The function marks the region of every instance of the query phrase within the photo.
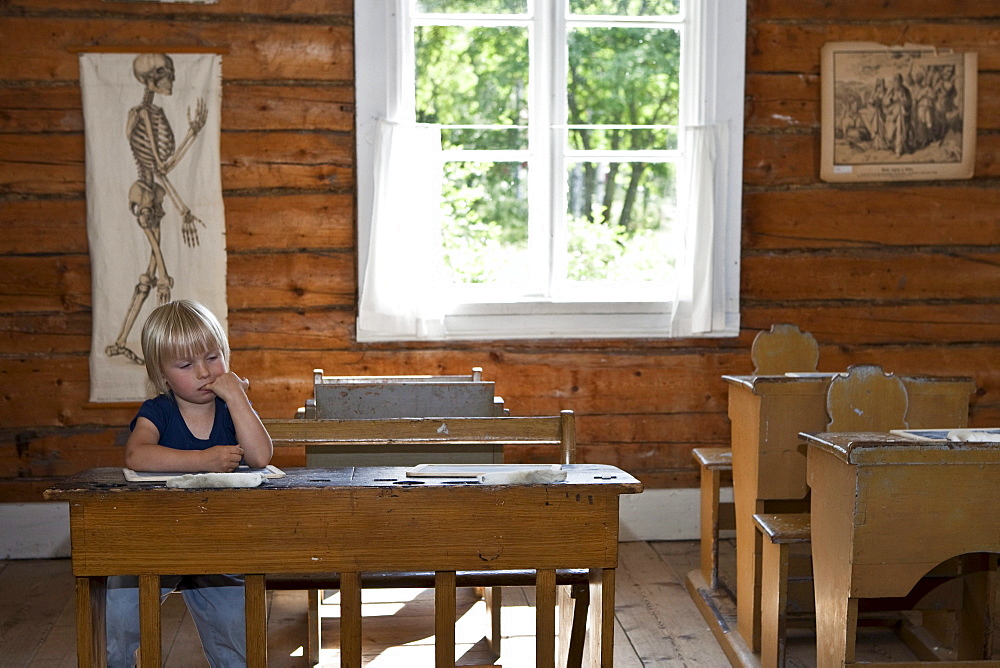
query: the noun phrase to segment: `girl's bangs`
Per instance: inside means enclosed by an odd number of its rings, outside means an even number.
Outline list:
[[[186,329],[178,328],[167,335],[166,340],[171,342],[165,351],[174,359],[185,359],[194,357],[209,351],[217,349],[224,354],[226,349],[223,344],[213,332],[207,329],[199,328]]]

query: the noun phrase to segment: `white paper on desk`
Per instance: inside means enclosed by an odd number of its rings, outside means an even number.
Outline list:
[[[171,478],[182,476],[188,474],[181,472],[138,472],[128,468],[122,468],[126,481],[131,482],[164,482]],[[245,465],[241,465],[232,473],[255,473],[259,474],[264,478],[280,478],[286,475],[283,471],[272,465],[262,468],[256,468],[252,469]]]

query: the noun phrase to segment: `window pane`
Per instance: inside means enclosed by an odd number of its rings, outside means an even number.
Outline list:
[[[569,125],[677,125],[679,116],[679,90],[680,42],[678,33],[670,29],[638,28],[585,28],[570,31],[568,37],[568,87],[567,94]],[[676,133],[659,130],[609,131],[574,130],[569,133],[570,146],[584,150],[596,149],[631,150],[676,148]]]
[[[445,261],[454,283],[507,283],[512,285],[524,282],[528,274],[527,169],[524,164],[516,162],[485,163],[457,161],[444,163],[445,181],[443,188],[444,220],[441,227],[445,251]]]
[[[680,0],[570,0],[570,9],[573,14],[628,16],[634,17],[645,16],[673,15],[678,13]]]
[[[570,127],[568,139],[571,147],[578,150],[676,150],[678,146],[678,133],[676,128],[605,129],[599,126],[582,128]]]
[[[608,163],[580,162],[569,166],[568,246],[567,278],[572,281],[633,281],[670,282],[679,249],[681,226],[677,225],[676,168],[673,163]]]
[[[527,124],[528,51],[526,29],[515,27],[488,27],[424,26],[415,28],[416,72],[415,109],[417,122],[447,125],[497,125],[514,126]],[[487,131],[447,132],[445,144],[465,148],[513,148],[523,141],[517,132]]]
[[[416,0],[417,12],[438,13],[467,13],[496,14],[518,14],[525,13],[527,9],[527,0]],[[375,1],[373,0],[358,0],[362,1]]]

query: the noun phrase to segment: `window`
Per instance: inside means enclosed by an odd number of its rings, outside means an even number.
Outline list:
[[[735,335],[738,330],[738,302],[745,9],[744,0],[372,0],[356,3],[359,225],[359,340],[644,337]]]

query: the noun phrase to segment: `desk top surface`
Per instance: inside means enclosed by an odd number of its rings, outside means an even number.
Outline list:
[[[1000,442],[942,441],[917,440],[893,433],[875,432],[802,433],[798,434],[810,447],[831,453],[848,463],[854,464],[933,463],[958,462],[1000,464]]]
[[[497,487],[579,486],[600,487],[613,494],[628,494],[642,492],[642,484],[631,475],[613,466],[593,464],[574,464],[561,467],[568,473],[565,481],[526,485],[484,485],[471,478],[423,478],[407,477],[407,467],[287,468],[284,477],[267,479],[258,487],[251,489],[263,491],[362,488],[440,488],[444,487],[489,488],[495,491]],[[124,493],[139,491],[161,491],[165,493],[190,492],[227,492],[233,489],[177,489],[167,488],[163,482],[126,482],[122,467],[90,469],[64,479],[45,492],[45,499],[58,500],[81,494],[117,492]]]

